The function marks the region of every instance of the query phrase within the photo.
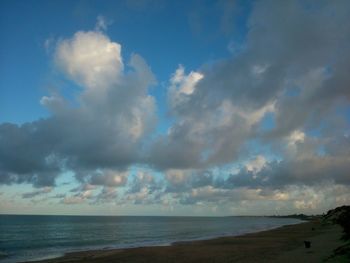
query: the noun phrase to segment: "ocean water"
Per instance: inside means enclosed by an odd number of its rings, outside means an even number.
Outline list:
[[[284,225],[300,223],[300,220],[288,218],[250,217],[153,217],[119,216],[54,216],[0,215],[0,255],[8,255],[0,259],[0,263],[6,263],[35,260],[61,256],[67,252],[95,249],[104,249],[164,245],[169,245],[173,242],[204,239],[208,239],[221,236],[236,235],[279,227]]]

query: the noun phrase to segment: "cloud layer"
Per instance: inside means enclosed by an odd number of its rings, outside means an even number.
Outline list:
[[[157,123],[157,102],[148,90],[156,84],[156,78],[143,58],[133,53],[128,63],[124,63],[121,44],[112,41],[102,30],[106,28],[101,19],[95,31],[79,31],[70,38],[61,40],[57,44],[54,56],[55,63],[64,75],[81,88],[75,102],[59,94],[52,94],[41,98],[41,104],[51,111],[50,117],[21,125],[6,123],[0,124],[0,184],[30,183],[37,187],[53,187],[59,175],[70,170],[81,185],[91,185],[99,189],[79,189],[76,194],[60,198],[64,204],[112,202],[142,204],[174,204],[189,205],[206,203],[216,205],[225,204],[252,209],[262,203],[266,205],[277,204],[286,209],[292,207],[299,209],[318,208],[322,206],[321,199],[328,205],[350,202],[350,195],[345,192],[350,189],[350,133],[349,124],[350,76],[347,71],[350,67],[350,29],[347,25],[350,6],[348,1],[319,1],[313,4],[299,1],[256,1],[253,5],[247,24],[244,46],[229,58],[204,65],[200,69],[187,70],[182,64],[175,70],[168,83],[168,112],[173,121],[167,132],[154,136]],[[159,177],[143,172],[130,175],[130,169],[135,166],[144,166],[163,175]],[[31,193],[24,194],[23,199],[50,192],[52,188],[42,188]]]

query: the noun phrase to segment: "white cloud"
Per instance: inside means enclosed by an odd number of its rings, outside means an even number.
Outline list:
[[[195,90],[195,88],[197,84],[200,80],[204,78],[203,74],[195,71],[191,71],[188,75],[185,75],[185,70],[183,66],[181,65],[180,64],[178,68],[173,75],[170,80],[169,97],[170,104],[174,107],[178,104],[179,104],[184,100],[186,95],[191,95]]]
[[[121,172],[110,170],[106,170],[101,173],[97,173],[92,176],[89,182],[93,185],[100,185],[116,187],[119,186],[123,186],[126,184],[128,176],[128,172],[127,171]]]
[[[89,89],[102,89],[114,84],[118,83],[120,75],[123,70],[123,63],[121,55],[121,45],[115,42],[112,42],[107,36],[100,32],[95,31],[83,32],[81,31],[76,33],[72,39],[64,40],[60,41],[57,47],[56,56],[56,62],[60,67],[72,80]]]
[[[257,64],[259,65],[254,65],[252,68],[252,72],[256,77],[257,75],[257,77],[265,72],[269,67],[269,65],[267,64],[259,64],[261,65]]]
[[[246,169],[251,172],[255,173],[255,174],[262,170],[265,166],[267,162],[266,158],[264,156],[260,155],[259,154],[256,158],[251,160],[245,164]]]
[[[53,36],[51,36],[45,40],[44,43],[44,47],[46,51],[48,54],[51,53],[51,52],[53,49],[55,42],[55,40]]]
[[[171,169],[166,172],[166,177],[171,183],[176,184],[180,184],[184,182],[189,175],[189,172],[184,170],[176,169]]]
[[[288,138],[288,140],[287,138],[289,144],[294,145],[297,143],[302,142],[305,140],[305,133],[299,130],[296,130],[292,132]]]
[[[287,152],[289,156],[292,156],[300,158],[302,156],[300,155],[299,157],[297,156],[298,152],[298,146],[304,142],[306,138],[306,136],[304,132],[300,130],[294,130],[290,135],[286,137],[287,145],[286,143],[287,148]],[[304,152],[303,155],[307,154],[307,152]]]

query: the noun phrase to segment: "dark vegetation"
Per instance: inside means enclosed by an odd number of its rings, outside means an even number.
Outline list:
[[[342,206],[328,211],[326,215],[323,216],[323,222],[326,223],[333,223],[338,224],[343,228],[344,234],[342,238],[345,242],[345,244],[341,246],[334,250],[333,255],[329,258],[335,262],[350,262],[350,206]]]
[[[350,239],[350,206],[342,206],[328,211],[326,215],[324,216],[324,220],[328,221],[332,221],[334,223],[338,224],[343,227],[344,233],[343,239],[348,240]]]

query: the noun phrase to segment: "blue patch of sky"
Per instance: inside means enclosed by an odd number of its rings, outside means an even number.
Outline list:
[[[266,113],[262,120],[260,121],[259,126],[259,130],[262,132],[267,132],[275,128],[275,113],[271,112],[267,112],[269,113]]]
[[[296,86],[286,89],[283,95],[287,97],[293,98],[294,97],[298,97],[301,93],[301,88]]]
[[[258,139],[250,139],[246,144],[246,146],[249,150],[250,156],[247,157],[249,158],[253,158],[259,156],[257,155],[262,155],[266,159],[269,161],[275,160],[279,160],[282,158],[275,152],[274,152],[271,145],[265,142],[263,142]]]

